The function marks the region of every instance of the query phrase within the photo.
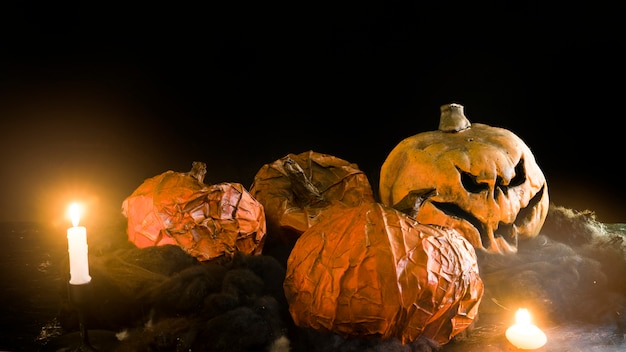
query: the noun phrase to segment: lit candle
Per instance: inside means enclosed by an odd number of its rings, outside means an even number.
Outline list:
[[[69,283],[73,285],[79,285],[88,283],[92,280],[89,274],[88,255],[88,249],[86,235],[86,228],[82,226],[78,226],[80,218],[80,206],[76,203],[74,203],[70,206],[69,211],[73,226],[67,230],[68,245],[70,269],[70,279]]]
[[[544,332],[530,322],[530,315],[527,309],[521,307],[516,314],[516,323],[507,329],[506,336],[509,342],[519,349],[531,350],[532,349],[537,349],[543,346],[547,342],[547,338]]]

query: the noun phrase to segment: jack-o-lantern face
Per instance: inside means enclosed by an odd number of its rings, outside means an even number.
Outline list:
[[[528,146],[517,136],[509,130],[477,123],[471,124],[464,115],[462,106],[458,104],[449,104],[441,107],[441,117],[439,130],[421,133],[407,138],[399,143],[389,154],[381,167],[379,192],[382,203],[409,214],[421,223],[440,225],[457,229],[477,248],[496,253],[517,253],[518,237],[533,237],[538,234],[545,220],[549,206],[548,187],[544,176]]]

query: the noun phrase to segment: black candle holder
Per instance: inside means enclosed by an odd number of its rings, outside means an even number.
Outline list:
[[[93,352],[98,351],[92,345],[89,340],[88,330],[85,321],[85,311],[88,306],[89,298],[91,289],[90,283],[76,285],[74,284],[69,284],[68,291],[70,303],[77,309],[78,316],[80,339],[79,345],[72,351],[78,351]]]

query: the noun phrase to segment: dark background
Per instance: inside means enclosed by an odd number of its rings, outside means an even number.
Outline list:
[[[236,182],[248,187],[261,166],[289,154],[312,150],[333,155],[360,165],[376,190],[379,170],[387,154],[402,138],[438,128],[440,106],[452,102],[461,103],[470,121],[508,128],[529,145],[547,178],[552,203],[581,210],[592,210],[603,222],[626,222],[626,187],[623,181],[623,119],[625,58],[623,4],[579,3],[560,6],[531,2],[520,4],[483,3],[462,5],[443,2],[426,7],[417,2],[382,2],[330,5],[313,2],[272,3],[210,2],[196,5],[154,5],[70,4],[4,5],[0,15],[0,151],[1,173],[0,221],[40,221],[66,228],[65,210],[72,199],[87,204],[86,222],[105,222],[120,215],[121,201],[146,179],[168,170],[187,172],[195,160],[209,165],[205,183]]]

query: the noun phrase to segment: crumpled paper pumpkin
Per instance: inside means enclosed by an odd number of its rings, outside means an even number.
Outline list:
[[[454,229],[431,225],[420,224],[403,213],[378,203],[368,203],[350,208],[338,209],[304,232],[297,241],[288,258],[284,289],[289,305],[289,311],[296,325],[326,332],[333,332],[345,337],[396,337],[406,344],[424,336],[443,344],[470,326],[477,314],[484,290],[478,267],[476,254],[472,245]]]
[[[268,231],[280,238],[284,242],[292,244],[303,232],[322,218],[324,212],[334,206],[354,206],[366,202],[375,202],[373,192],[366,174],[355,164],[331,155],[310,151],[297,154],[291,153],[271,163],[263,165],[255,176],[250,192],[257,200],[263,204],[266,212]]]
[[[187,173],[176,172],[170,170],[146,180],[129,196],[122,202],[122,214],[128,218],[127,230],[128,240],[140,248],[159,245],[176,244],[201,261],[232,257],[236,251],[246,254],[261,254],[265,240],[266,226],[264,208],[240,183],[223,183],[207,185],[202,182],[207,169],[204,163],[194,162],[192,170]]]

